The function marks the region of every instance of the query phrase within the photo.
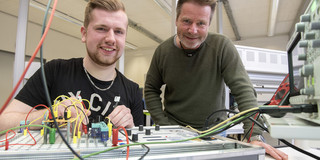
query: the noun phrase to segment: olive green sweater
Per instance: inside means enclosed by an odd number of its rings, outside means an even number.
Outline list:
[[[243,111],[257,106],[256,93],[251,83],[237,51],[232,42],[223,35],[215,34],[209,34],[202,47],[191,57],[186,56],[185,52],[174,44],[174,36],[170,38],[158,46],[153,56],[151,64],[146,77],[145,88],[145,101],[152,118],[155,123],[161,125],[190,125],[197,128],[202,128],[207,117],[215,111],[225,109],[225,87],[224,83],[226,83],[239,106],[239,110]],[[226,119],[226,114],[221,112],[210,121],[210,124]],[[163,103],[164,109],[163,111],[160,95],[161,93],[160,87],[166,84]],[[244,127],[247,131],[251,126],[252,122],[246,121]],[[260,130],[255,128],[252,135],[261,134]]]

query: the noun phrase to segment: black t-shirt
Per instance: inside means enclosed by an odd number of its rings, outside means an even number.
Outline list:
[[[124,105],[130,109],[133,117],[135,126],[143,125],[143,105],[142,94],[137,84],[129,80],[116,69],[117,75],[111,88],[105,91],[100,91],[93,86],[84,72],[83,63],[83,58],[72,58],[74,59],[65,60],[59,59],[48,62],[44,66],[48,89],[52,101],[61,95],[78,97],[80,95],[82,99],[86,99],[90,101],[91,107],[90,109],[91,113],[90,118],[94,119],[99,116],[106,117],[113,111],[113,107],[115,104],[114,100],[115,96],[120,96],[120,100],[119,105]],[[15,98],[33,107],[34,105],[43,104],[47,105],[45,94],[41,78],[41,70],[39,69],[27,82],[23,88]],[[111,83],[111,81],[101,81],[90,76],[93,82],[100,88],[107,88]]]

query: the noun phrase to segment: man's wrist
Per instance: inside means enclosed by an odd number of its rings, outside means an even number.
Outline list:
[[[253,136],[250,138],[250,142],[255,141],[265,142],[265,141],[264,137],[260,135],[255,135],[257,136]]]

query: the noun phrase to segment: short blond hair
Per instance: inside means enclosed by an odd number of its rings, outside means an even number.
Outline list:
[[[125,8],[123,3],[119,0],[90,0],[87,5],[85,10],[84,27],[87,28],[91,19],[91,12],[96,8],[102,9],[108,11],[117,11],[121,10],[125,12]]]

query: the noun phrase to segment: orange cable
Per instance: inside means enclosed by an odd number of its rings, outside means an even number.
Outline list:
[[[121,126],[120,125],[117,129],[118,132],[120,130],[118,129],[123,129],[125,133],[127,144],[129,144],[129,140],[127,132],[125,128]],[[126,159],[128,160],[129,156],[129,146],[127,146],[127,152]]]
[[[4,104],[1,108],[0,111],[0,116],[4,110],[8,105],[10,101],[13,97],[18,88],[24,77],[30,66],[37,54],[44,41],[45,38],[50,28],[50,27],[53,17],[56,8],[57,2],[59,0],[55,0],[51,11],[51,14],[46,27],[41,39],[39,42],[38,46],[37,46],[35,51],[29,61],[26,68],[25,69],[16,85],[11,93]]]

